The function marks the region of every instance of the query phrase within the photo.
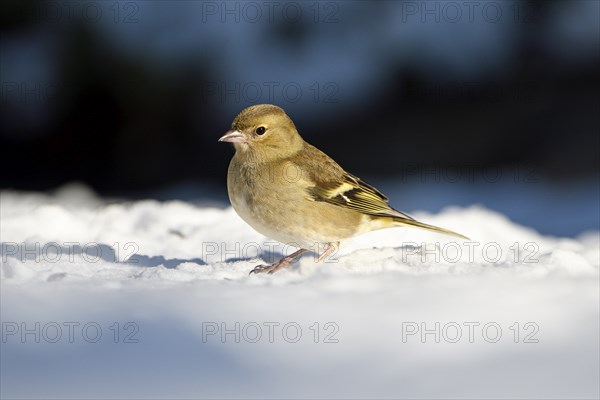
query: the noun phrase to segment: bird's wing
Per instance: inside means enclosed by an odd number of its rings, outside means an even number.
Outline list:
[[[308,157],[300,157],[300,166],[307,174],[310,181],[307,187],[308,194],[312,200],[326,202],[338,206],[354,210],[366,214],[382,216],[393,216],[413,220],[413,218],[389,206],[387,197],[374,187],[355,176],[345,171],[334,161],[316,148],[309,146]]]
[[[361,213],[382,216],[391,216],[400,217],[412,220],[413,218],[390,207],[388,203],[388,198],[375,188],[362,180],[346,172],[340,180],[325,182],[319,182],[314,186],[309,188],[309,192],[315,201],[322,201],[342,207],[352,209]]]

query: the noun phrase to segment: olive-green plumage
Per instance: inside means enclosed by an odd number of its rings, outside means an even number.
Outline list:
[[[302,139],[292,121],[282,109],[273,105],[263,104],[249,107],[241,111],[234,120],[230,129],[220,140],[234,143],[236,152],[229,166],[228,179],[228,193],[234,209],[246,222],[263,235],[287,244],[292,244],[302,249],[318,250],[318,245],[328,245],[328,254],[335,249],[340,241],[369,231],[397,226],[413,226],[466,239],[460,234],[420,222],[390,207],[386,196],[372,186],[346,171],[324,153]],[[253,272],[273,272],[285,266],[292,259],[288,258],[269,266],[259,266]]]

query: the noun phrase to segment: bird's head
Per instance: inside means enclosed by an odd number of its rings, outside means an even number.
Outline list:
[[[290,156],[302,148],[303,142],[294,124],[282,108],[268,104],[262,104],[249,107],[241,111],[235,118],[230,129],[218,140],[222,142],[230,142],[234,144],[237,154],[262,161],[272,161]]]

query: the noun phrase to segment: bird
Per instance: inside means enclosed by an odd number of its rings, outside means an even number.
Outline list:
[[[303,140],[292,120],[281,107],[270,104],[258,104],[243,109],[234,119],[229,130],[217,140],[232,143],[236,151],[230,162],[227,175],[228,195],[233,208],[244,221],[262,235],[300,249],[271,264],[256,266],[250,273],[273,273],[291,265],[292,261],[309,250],[319,254],[316,262],[321,262],[336,252],[343,240],[372,231],[387,228],[409,226],[449,235],[468,240],[467,237],[453,231],[421,222],[391,207],[388,198],[373,186],[345,170],[325,153]]]

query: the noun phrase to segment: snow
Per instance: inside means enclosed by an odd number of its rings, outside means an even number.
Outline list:
[[[544,236],[482,206],[448,207],[438,213],[412,212],[417,219],[458,231],[472,238],[469,242],[409,228],[378,231],[353,239],[330,261],[317,265],[312,254],[305,255],[289,269],[270,276],[247,274],[256,265],[294,251],[253,232],[230,208],[190,202],[145,200],[126,202],[103,199],[81,185],[71,185],[51,194],[4,191],[0,192],[1,288],[1,394],[3,398],[330,398],[599,398],[599,287],[600,231],[591,231],[572,238]]]

